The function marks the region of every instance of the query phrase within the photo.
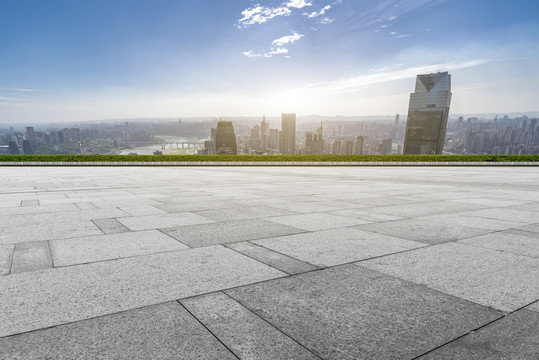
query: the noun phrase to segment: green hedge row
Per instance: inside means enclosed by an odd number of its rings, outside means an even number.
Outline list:
[[[247,161],[251,162],[270,161],[288,161],[347,162],[355,161],[366,162],[395,161],[402,162],[422,162],[426,161],[435,162],[527,162],[539,162],[539,155],[0,155],[0,162],[117,162],[137,162],[178,161],[184,162],[203,161],[213,162],[214,161]]]

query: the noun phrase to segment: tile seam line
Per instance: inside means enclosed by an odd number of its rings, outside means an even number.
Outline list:
[[[229,347],[211,330],[197,317],[185,306],[182,304],[180,300],[176,300],[177,303],[191,316],[208,332],[235,357],[239,360],[241,360],[241,358]]]
[[[279,271],[291,276],[295,274],[292,274],[287,271],[278,268],[273,265],[267,263],[248,254],[244,253],[241,252],[235,249],[228,246],[227,245],[229,244],[223,244],[223,246],[238,253],[239,254],[245,256],[272,268]],[[289,258],[294,259],[301,262],[301,260],[293,258],[292,258],[288,256]],[[250,243],[250,241],[243,241],[246,242]],[[268,251],[272,251],[273,250],[267,249]],[[259,246],[255,244],[251,245],[257,246]],[[312,271],[316,269],[311,270]],[[306,271],[309,272],[311,271]]]
[[[421,354],[417,356],[412,358],[411,360],[415,360],[420,358],[421,357],[433,352],[445,346],[457,341],[462,338],[474,332],[481,330],[481,329],[501,320],[505,318],[508,314],[499,317],[483,325],[471,330],[468,332],[449,341],[436,347]]]
[[[304,349],[319,359],[321,360],[324,359],[306,346],[302,344],[297,340],[270,322],[266,319],[254,312],[240,301],[235,298],[231,295],[226,292],[227,291],[222,291],[222,293],[233,301],[237,303],[243,308],[247,310],[247,311],[267,324],[291,340],[302,348]]]

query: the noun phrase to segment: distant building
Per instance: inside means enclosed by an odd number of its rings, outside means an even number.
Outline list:
[[[325,144],[323,138],[323,132],[322,121],[320,128],[314,133],[310,131],[306,132],[305,148],[305,154],[316,154],[314,155],[324,154],[324,146]]]
[[[360,155],[361,155],[364,153],[363,151],[365,139],[363,136],[358,136],[357,138],[356,145],[355,154]]]
[[[381,152],[381,154],[388,155],[392,153],[392,139],[385,139],[381,145],[382,145]]]
[[[29,140],[23,140],[23,150],[24,154],[34,154],[34,150],[32,144]]]
[[[261,123],[260,130],[260,147],[262,152],[266,152],[270,147],[270,131],[269,124],[266,120],[265,116],[263,116],[263,119]]]
[[[450,75],[446,72],[422,75],[417,75],[415,92],[410,95],[409,110],[408,114],[404,145],[404,154],[441,154],[443,149],[451,98],[451,88]]]
[[[280,130],[276,129],[270,129],[269,132],[269,145],[270,149],[274,149],[276,150],[280,149]]]
[[[10,154],[13,155],[19,155],[20,153],[19,147],[15,141],[9,141],[8,145]]]
[[[219,121],[216,130],[216,141],[215,139],[216,154],[237,154],[236,136],[235,135],[233,126],[231,121]]]
[[[280,152],[283,154],[288,154],[292,155],[296,154],[296,113],[282,113],[282,126],[280,146]]]

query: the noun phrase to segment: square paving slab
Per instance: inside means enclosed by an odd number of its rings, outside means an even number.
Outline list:
[[[132,231],[165,228],[168,228],[178,226],[185,226],[189,225],[210,223],[214,221],[192,213],[179,213],[177,214],[154,215],[130,217],[126,218],[118,218],[117,220]]]
[[[310,214],[303,214],[284,216],[268,218],[267,220],[285,225],[292,226],[309,231],[313,231],[358,225],[367,223],[367,221],[340,216],[332,215],[325,213],[312,213]]]
[[[359,263],[358,266],[367,267],[394,276],[421,284],[446,293],[480,304],[507,312],[514,311],[534,301],[539,299],[539,259],[467,245],[448,243],[415,250],[415,251],[392,255]]]
[[[14,245],[0,245],[0,275],[4,275],[9,274],[12,262],[12,258],[14,249]]]
[[[305,231],[300,229],[275,223],[261,219],[250,219],[248,220],[242,220],[199,225],[188,226],[177,228],[164,229],[163,232],[191,247],[199,247],[243,241],[300,233]]]
[[[254,241],[254,243],[272,250],[318,266],[332,266],[398,252],[426,246],[422,243],[349,228],[343,228],[273,238]]]
[[[536,258],[539,258],[539,239],[533,236],[524,236],[516,234],[503,232],[497,232],[458,241],[460,243],[493,249]]]
[[[326,359],[346,359],[413,358],[500,317],[496,311],[434,291],[424,287],[352,265],[308,273],[285,279],[257,284],[226,291],[230,296],[296,341],[319,356]]]
[[[539,313],[535,313],[527,310],[519,310],[478,330],[444,346],[418,359],[424,360],[483,359],[539,359]]]
[[[50,246],[55,267],[64,266],[101,261],[143,255],[162,252],[187,249],[190,248],[185,245],[157,230],[149,230],[145,231],[133,232],[116,234],[86,237],[80,237],[75,239],[55,240],[50,241]]]
[[[357,229],[379,233],[430,244],[437,244],[480,235],[491,232],[491,230],[451,225],[447,225],[426,221],[411,219],[406,220],[401,220],[357,226]]]
[[[210,360],[235,359],[237,358],[177,302],[171,302],[101,317],[0,339],[0,359],[91,359],[206,359]]]

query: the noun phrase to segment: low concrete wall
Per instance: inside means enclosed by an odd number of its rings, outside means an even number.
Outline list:
[[[283,162],[231,162],[218,162],[0,162],[0,166],[539,166],[539,162],[311,162],[299,161],[295,162],[291,161]]]

